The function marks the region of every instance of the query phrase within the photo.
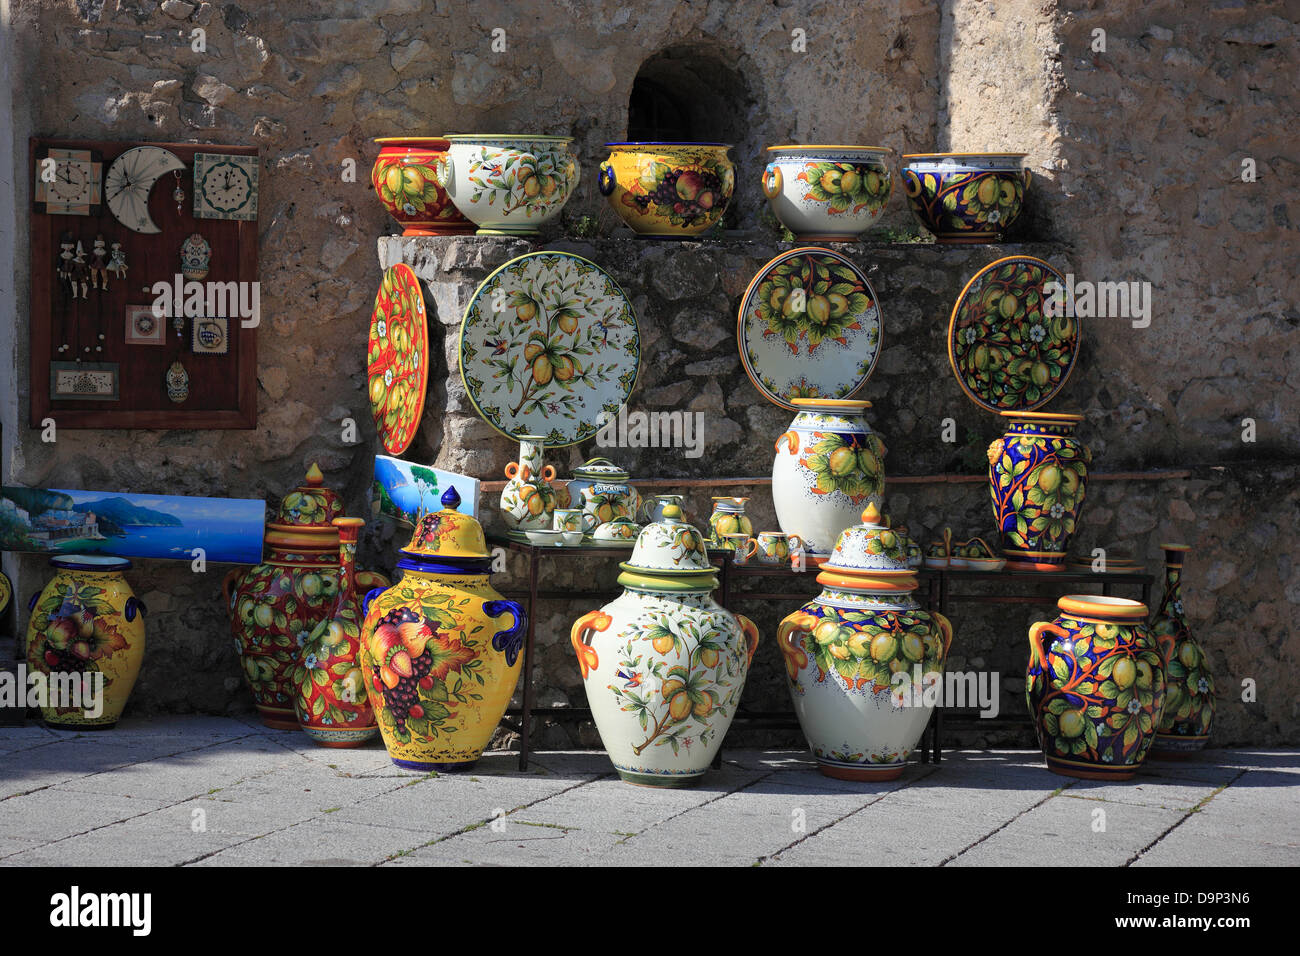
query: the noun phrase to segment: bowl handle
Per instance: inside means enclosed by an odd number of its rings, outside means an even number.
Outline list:
[[[916,197],[921,192],[921,185],[919,177],[913,170],[904,168],[902,171],[904,180],[904,190],[907,196],[912,197]]]
[[[1032,182],[1032,171],[1028,168],[1023,169],[1024,177],[1024,187],[1027,192]]]
[[[615,173],[612,167],[607,163],[603,163],[600,168],[597,181],[598,189],[602,196],[609,197],[617,186]]]
[[[449,187],[449,183],[454,179],[454,169],[450,155],[445,155],[438,160],[434,170],[435,178],[440,186],[446,191]]]
[[[783,186],[783,175],[781,169],[775,165],[768,165],[765,170],[762,179],[763,192],[768,199],[774,199],[781,193]]]

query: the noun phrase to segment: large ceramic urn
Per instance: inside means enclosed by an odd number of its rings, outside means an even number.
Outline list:
[[[867,424],[864,415],[871,402],[864,401],[817,399],[792,399],[799,410],[789,429],[777,439],[772,476],[772,497],[781,531],[798,535],[809,558],[825,558],[834,547],[839,533],[856,522],[867,502],[880,503],[885,479],[883,461],[887,448]]]
[[[732,721],[758,641],[758,632],[752,621],[723,609],[711,595],[719,583],[699,530],[681,520],[680,507],[672,504],[664,508],[664,520],[644,527],[627,562],[620,563],[623,594],[599,610],[585,614],[573,624],[571,636],[592,714],[606,751],[619,775],[629,783],[662,787],[690,786],[698,782],[712,761]]]
[[[331,614],[337,595],[340,537],[332,520],[343,515],[343,505],[337,493],[323,486],[323,475],[314,463],[307,473],[306,483],[287,494],[280,505],[275,520],[266,524],[266,559],[256,567],[231,570],[222,585],[242,666],[263,724],[278,729],[299,730],[295,707],[294,672],[301,658],[301,650],[316,627]],[[355,577],[358,594],[388,581],[383,575],[360,570]]]
[[[1082,415],[1032,412],[1002,412],[1007,431],[988,448],[990,491],[995,520],[1009,570],[1062,571],[1067,558],[1067,547],[1077,525],[1086,491],[1091,451],[1073,435],[1075,426],[1083,420]]]
[[[132,563],[122,558],[98,555],[53,556],[49,562],[55,573],[43,590],[31,598],[27,638],[27,664],[31,672],[45,675],[46,698],[40,704],[44,721],[51,728],[80,731],[112,728],[117,723],[138,676],[145,649],[144,605],[135,596],[122,574]]]
[[[821,565],[818,581],[824,588],[818,596],[781,622],[778,634],[794,709],[823,774],[834,778],[862,781],[890,780],[902,775],[908,757],[921,738],[942,689],[943,670],[952,638],[952,625],[942,614],[924,610],[915,599],[917,572],[908,566],[907,541],[884,521],[873,503],[861,515],[863,523],[842,531],[829,560]]]
[[[1191,549],[1185,544],[1162,544],[1165,557],[1164,597],[1151,625],[1155,636],[1173,641],[1166,677],[1166,699],[1151,756],[1165,759],[1185,757],[1203,748],[1208,740],[1216,709],[1215,683],[1203,650],[1194,638],[1187,624],[1183,605],[1182,574],[1185,555]]]
[[[387,751],[396,766],[419,771],[464,771],[477,762],[505,712],[518,679],[528,620],[520,603],[504,599],[489,583],[491,559],[481,525],[472,517],[456,510],[462,500],[453,487],[441,496],[444,509],[422,516],[397,565],[403,576],[391,587],[371,591],[365,596],[360,659],[364,678]]]
[[[1053,621],[1033,623],[1029,632],[1030,658],[1026,681],[1026,700],[1049,769],[1065,776],[1109,780],[1131,779],[1143,762],[1155,738],[1166,696],[1166,665],[1174,643],[1170,637],[1157,638],[1147,624],[1148,608],[1140,602],[1110,596],[1068,595],[1057,600],[1059,614]]]

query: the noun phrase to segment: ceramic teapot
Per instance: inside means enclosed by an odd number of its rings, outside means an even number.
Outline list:
[[[263,563],[252,568],[235,568],[224,578],[223,589],[242,666],[263,723],[277,729],[299,730],[294,701],[296,695],[293,676],[301,651],[316,626],[329,617],[335,604],[338,576],[340,537],[332,519],[343,515],[343,505],[337,493],[323,486],[323,475],[315,463],[307,472],[306,483],[289,493],[281,503],[275,521],[268,523],[265,538],[268,553]],[[387,578],[372,571],[356,572],[357,593],[388,582]]]
[[[894,779],[901,775],[931,716],[935,695],[926,692],[941,680],[952,638],[952,624],[941,614],[924,610],[915,599],[918,574],[908,566],[907,544],[882,518],[874,503],[862,512],[862,524],[843,530],[816,580],[824,587],[818,596],[782,621],[777,634],[796,715],[824,775],[863,782]]]
[[[620,564],[623,595],[598,610],[584,615],[573,624],[571,638],[596,726],[617,773],[629,783],[663,787],[694,785],[709,767],[732,721],[759,638],[754,623],[721,607],[711,595],[719,583],[699,530],[682,521],[679,507],[668,505],[662,521],[642,529],[629,560]]]
[[[619,517],[636,520],[640,502],[639,494],[629,483],[629,476],[627,471],[604,458],[594,458],[574,470],[574,477],[567,485],[573,507],[580,508],[594,518],[597,526]]]

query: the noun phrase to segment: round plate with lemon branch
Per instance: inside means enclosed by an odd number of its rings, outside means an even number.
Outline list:
[[[753,278],[741,302],[737,335],[742,364],[753,385],[770,401],[793,411],[796,398],[847,398],[868,382],[882,345],[882,317],[874,290],[864,274],[845,256],[820,247],[803,247],[781,254],[766,264]]]
[[[639,372],[639,331],[631,303],[614,279],[597,265],[571,253],[545,251],[527,254],[506,263],[486,278],[471,299],[462,322],[459,345],[460,367],[469,397],[479,415],[496,430],[516,440],[525,435],[541,436],[547,448],[572,445],[594,435],[607,416],[614,417],[632,392]]]

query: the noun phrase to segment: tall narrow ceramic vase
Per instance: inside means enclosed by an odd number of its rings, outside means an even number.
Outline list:
[[[1208,740],[1216,709],[1215,684],[1203,651],[1190,632],[1185,618],[1181,585],[1183,563],[1190,546],[1180,544],[1162,544],[1165,555],[1165,586],[1163,600],[1152,622],[1152,630],[1158,637],[1172,639],[1173,647],[1167,675],[1167,689],[1163,714],[1151,756],[1173,760],[1184,757],[1203,748]]]
[[[516,532],[551,529],[556,501],[556,494],[550,482],[555,476],[554,466],[544,465],[544,453],[543,436],[530,436],[520,437],[519,461],[506,464],[504,472],[508,480],[500,499],[500,508],[503,519],[509,529]]]

